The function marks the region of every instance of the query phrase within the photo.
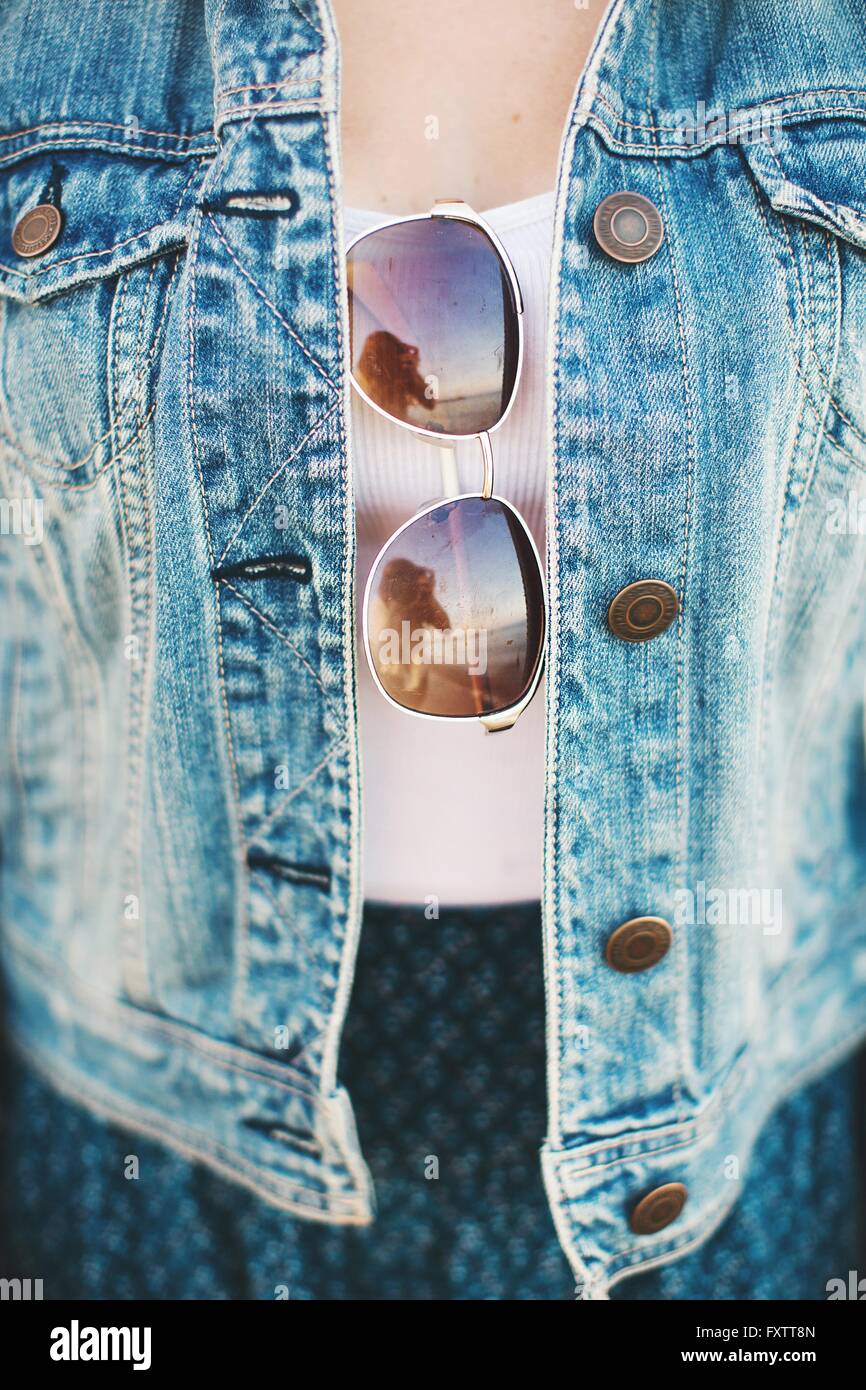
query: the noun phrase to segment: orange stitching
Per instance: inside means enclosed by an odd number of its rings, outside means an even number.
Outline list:
[[[93,150],[102,149],[123,153],[138,153],[156,158],[185,160],[189,158],[200,158],[216,150],[216,145],[198,150],[177,151],[157,150],[150,146],[133,145],[123,142],[70,137],[66,139],[56,139],[36,142],[21,149],[0,157],[0,165],[22,159],[40,149],[68,149],[82,147]]]
[[[294,78],[276,82],[239,86],[221,90],[217,95],[217,104],[222,98],[249,91],[281,90],[288,87],[309,85],[320,81],[319,76],[304,78]]]
[[[75,129],[98,128],[124,130],[132,128],[126,123],[117,123],[59,118],[53,121],[48,121],[0,135],[0,142],[11,140],[46,129]],[[136,133],[142,135],[151,135],[156,137],[173,138],[187,142],[212,135],[212,131],[207,129],[191,134],[155,130],[138,127]]]

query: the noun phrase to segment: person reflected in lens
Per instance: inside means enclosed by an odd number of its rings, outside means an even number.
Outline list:
[[[383,409],[402,419],[408,418],[411,406],[417,405],[428,411],[433,409],[435,400],[418,368],[420,354],[417,346],[400,340],[396,335],[386,330],[378,330],[368,335],[355,369],[355,377],[365,393]]]
[[[417,639],[426,631],[446,631],[450,625],[448,614],[435,597],[436,575],[432,569],[418,565],[404,557],[396,557],[385,564],[370,615],[370,630],[373,637],[373,651],[380,677],[394,698],[409,696],[423,697],[429,678],[430,668],[424,657],[424,644]]]

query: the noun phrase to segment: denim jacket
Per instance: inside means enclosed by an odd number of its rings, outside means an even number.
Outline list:
[[[352,474],[339,152],[339,45],[327,0],[173,0],[75,5],[8,0],[0,16],[0,522],[0,786],[2,959],[8,1028],[25,1057],[79,1104],[211,1166],[297,1216],[345,1224],[371,1221],[374,1197],[337,1067],[363,902],[354,644]],[[549,318],[547,805],[543,908],[547,989],[549,1126],[538,1142],[554,1220],[583,1295],[601,1299],[620,1277],[687,1253],[715,1229],[736,1200],[761,1123],[783,1096],[849,1050],[866,1029],[866,839],[863,708],[866,665],[866,13],[858,0],[613,0],[578,84],[560,152]],[[644,264],[619,264],[598,247],[592,217],[602,198],[624,188],[650,198],[665,223],[661,250]],[[645,643],[619,641],[605,621],[612,596],[643,577],[673,585],[680,612],[668,631]],[[605,945],[618,924],[645,914],[670,923],[671,948],[653,969],[627,974],[608,965]],[[654,1234],[634,1234],[630,1215],[643,1195],[674,1181],[688,1190],[681,1214]],[[22,214],[48,202],[61,213],[60,236],[41,256],[19,256],[12,233]]]

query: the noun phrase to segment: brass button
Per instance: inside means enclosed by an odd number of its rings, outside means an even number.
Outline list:
[[[665,1228],[678,1218],[684,1207],[688,1195],[686,1186],[678,1181],[658,1187],[640,1200],[632,1211],[630,1225],[633,1232],[639,1235],[651,1235]]]
[[[635,973],[649,969],[662,960],[669,950],[672,939],[672,930],[663,918],[648,916],[629,920],[612,932],[606,944],[605,954],[608,964],[621,973]]]
[[[25,258],[35,257],[47,251],[56,241],[60,233],[62,220],[60,212],[53,204],[40,204],[21,216],[15,226],[12,236],[13,249],[18,256]]]
[[[647,260],[659,249],[664,237],[664,230],[660,213],[651,201],[637,193],[622,191],[608,196],[599,204],[594,216],[593,227],[596,238],[603,251],[616,260],[627,263],[635,263]]]
[[[665,631],[674,620],[678,611],[678,600],[675,590],[662,580],[640,580],[622,589],[611,602],[608,612],[608,624],[614,635],[626,641],[639,642],[648,640]]]

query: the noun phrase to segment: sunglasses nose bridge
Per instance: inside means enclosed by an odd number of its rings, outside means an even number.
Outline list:
[[[483,477],[481,495],[485,500],[492,496],[494,484],[494,470],[492,446],[488,432],[482,432],[478,437],[483,459]]]

